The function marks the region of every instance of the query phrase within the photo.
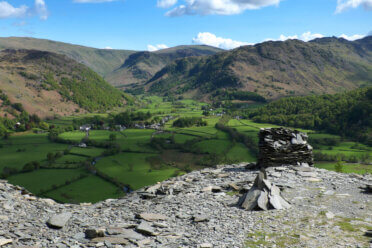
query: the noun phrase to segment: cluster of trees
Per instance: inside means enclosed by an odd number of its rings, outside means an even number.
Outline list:
[[[12,119],[5,117],[0,117],[0,138],[2,137],[7,138],[11,132],[21,132],[37,128],[44,130],[48,130],[49,129],[49,125],[45,122],[40,119],[36,114],[29,115],[26,111],[22,111],[20,114],[16,115],[14,119]]]
[[[349,92],[332,95],[327,95],[300,97],[293,97],[281,99],[271,103],[251,113],[249,117],[258,122],[263,122],[294,127],[306,128],[310,129],[321,130],[331,133],[353,138],[360,142],[372,145],[372,87],[354,90]]]
[[[249,101],[262,102],[266,102],[266,99],[260,95],[255,92],[238,91],[234,91],[224,90],[218,89],[212,96],[212,98],[215,99],[216,97],[220,99],[221,100],[236,100]]]
[[[160,117],[154,117],[153,119],[149,120],[152,116],[150,112],[134,112],[127,111],[116,114],[111,114],[107,117],[102,116],[98,115],[95,116],[82,118],[73,120],[73,125],[72,129],[78,130],[81,125],[89,124],[92,125],[92,129],[102,129],[105,124],[109,127],[113,129],[115,128],[115,125],[123,125],[127,127],[133,127],[136,123],[140,123],[150,124],[155,122],[160,121]]]
[[[177,127],[184,128],[182,127],[200,126],[206,126],[207,124],[206,120],[205,122],[201,117],[182,117],[173,122],[173,127]]]
[[[130,127],[134,125],[135,122],[144,122],[152,117],[151,113],[149,112],[132,112],[127,111],[117,114],[112,116],[112,123],[118,125],[125,125],[126,127]]]

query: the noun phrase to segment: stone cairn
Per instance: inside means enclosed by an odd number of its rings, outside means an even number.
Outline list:
[[[313,160],[312,147],[307,143],[308,137],[306,134],[301,132],[283,128],[267,128],[261,130],[259,134],[259,156],[257,165],[261,170],[256,178],[252,188],[239,199],[238,206],[249,211],[256,210],[283,209],[291,208],[291,205],[281,196],[280,189],[267,180],[265,168],[287,165],[302,166],[306,167],[313,166]]]
[[[308,137],[305,133],[284,128],[266,128],[260,130],[259,137],[259,144],[258,167],[262,168],[284,166],[282,165],[304,166],[306,167],[314,165],[313,159],[312,146],[307,143]]]
[[[292,207],[280,194],[280,189],[267,180],[267,176],[265,170],[266,169],[261,169],[261,170],[256,178],[254,183],[250,190],[246,193],[239,199],[238,206],[246,210],[250,211],[254,210],[285,209]]]

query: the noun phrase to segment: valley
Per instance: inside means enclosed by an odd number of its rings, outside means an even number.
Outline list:
[[[11,183],[22,186],[38,196],[50,198],[65,203],[95,202],[110,198],[123,197],[127,192],[196,170],[220,164],[227,164],[256,161],[258,134],[261,127],[277,127],[273,124],[257,123],[247,119],[238,118],[230,109],[214,108],[208,104],[192,100],[169,101],[165,98],[154,96],[139,96],[137,107],[132,106],[131,113],[141,113],[130,118],[144,118],[139,121],[130,122],[124,118],[122,112],[102,114],[75,114],[69,117],[63,117],[47,121],[48,125],[54,128],[47,132],[28,131],[15,133],[0,141],[0,173]],[[371,147],[338,136],[316,131],[299,129],[308,133],[310,137],[310,143],[314,145],[314,151],[317,167],[349,173],[371,173],[372,152]],[[180,118],[192,118],[202,118],[206,125],[196,126],[174,127],[173,123]],[[217,123],[234,129],[246,138],[244,142],[217,128]],[[88,139],[85,131],[78,130],[88,123],[90,127]],[[115,124],[110,127],[109,122],[120,119],[127,126]]]

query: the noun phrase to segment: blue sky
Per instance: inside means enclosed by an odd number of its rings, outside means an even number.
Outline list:
[[[0,0],[0,36],[24,36],[49,39],[100,48],[108,47],[118,49],[142,50],[162,48],[186,44],[207,44],[229,49],[241,45],[261,42],[268,39],[281,40],[292,38],[307,40],[317,37],[326,36],[342,36],[349,39],[359,38],[370,33],[372,29],[372,0],[3,0],[2,0]]]

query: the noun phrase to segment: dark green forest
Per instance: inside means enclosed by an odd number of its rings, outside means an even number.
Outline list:
[[[348,137],[372,146],[372,87],[369,87],[332,95],[328,95],[300,97],[292,97],[280,99],[269,104],[250,113],[249,116],[254,121],[264,123],[263,122],[294,127],[313,129],[341,135],[341,136]]]

